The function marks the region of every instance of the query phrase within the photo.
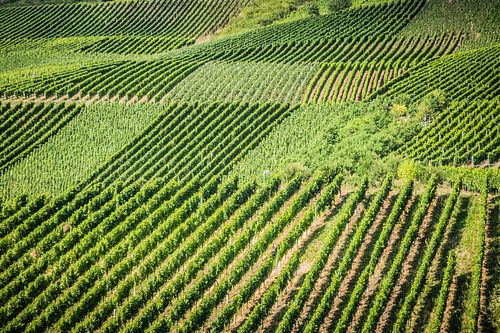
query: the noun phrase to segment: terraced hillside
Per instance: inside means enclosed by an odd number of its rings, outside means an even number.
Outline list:
[[[0,7],[0,332],[491,332],[499,329],[498,232],[500,202],[499,139],[500,46],[494,16],[499,2],[462,0],[328,1],[309,0],[295,5],[290,1],[198,0],[176,1],[116,0],[101,2],[53,1],[49,4],[20,2]],[[283,17],[248,17],[248,11],[267,6],[285,7]],[[252,21],[261,22],[253,30],[247,27]],[[245,25],[244,33],[229,33]]]

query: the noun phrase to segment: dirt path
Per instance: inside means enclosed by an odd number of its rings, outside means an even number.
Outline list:
[[[277,301],[271,311],[257,331],[258,333],[269,332],[275,331],[278,325],[281,318],[286,311],[290,302],[292,302],[302,283],[307,273],[308,273],[312,266],[311,262],[303,262],[299,267],[294,278],[279,297]]]
[[[445,268],[449,250],[458,244],[459,239],[458,235],[459,231],[457,229],[459,224],[456,217],[447,226],[443,238],[436,252],[426,277],[426,281],[415,305],[408,321],[408,327],[410,332],[424,332],[430,320],[435,304],[436,297],[439,293],[443,272]],[[458,201],[454,209],[462,209],[459,207],[460,201]]]
[[[401,239],[409,224],[407,220],[413,208],[417,198],[413,195],[408,202],[398,222],[393,229],[386,247],[378,261],[377,265],[372,276],[370,277],[366,288],[348,329],[347,332],[356,332],[360,330],[363,321],[368,312],[369,307],[377,289],[378,285],[384,274],[389,267],[390,262],[397,253],[397,247]]]
[[[420,54],[422,49],[422,45],[425,41],[426,43],[426,39],[422,37],[419,37],[419,38],[415,46],[414,45],[414,50]]]
[[[339,89],[338,94],[336,97],[336,101],[342,101],[345,94],[346,87],[350,81],[352,77],[352,71],[351,67],[347,68],[346,69],[347,73],[346,73],[344,78],[341,84],[340,91]]]
[[[427,214],[421,224],[416,237],[411,247],[403,265],[397,282],[394,288],[383,312],[379,319],[376,330],[377,333],[382,333],[387,331],[395,318],[397,314],[397,310],[400,305],[400,300],[404,295],[409,285],[414,269],[414,267],[418,259],[423,253],[427,238],[432,230],[431,225],[435,222],[434,220],[440,213],[436,211],[441,205],[443,197],[435,197],[432,202],[427,212]]]
[[[441,49],[443,45],[446,45],[446,42],[449,37],[449,35],[445,35],[442,40],[438,37],[435,38],[433,44],[431,48],[430,53],[434,53]],[[441,40],[441,44],[440,42]],[[437,47],[437,51],[436,49]]]
[[[253,309],[259,302],[262,297],[267,290],[267,287],[271,285],[279,275],[284,267],[285,268],[293,254],[298,251],[303,251],[306,246],[313,240],[316,234],[324,225],[331,212],[327,211],[312,223],[309,227],[300,237],[298,243],[287,252],[279,262],[277,266],[257,291],[243,307],[233,322],[229,327],[229,331],[234,332],[244,323],[246,319]],[[290,285],[286,288],[293,288]],[[301,216],[296,219],[300,220]],[[234,292],[238,292],[237,288]]]
[[[261,332],[274,331],[279,323],[282,316],[288,308],[288,306],[300,288],[303,280],[310,269],[314,265],[314,261],[307,260],[300,264],[295,277],[283,293],[279,297],[277,302],[259,330]],[[343,190],[341,195],[338,195],[335,200],[333,207],[329,210],[325,216],[325,222],[331,221],[333,216],[339,211],[345,202],[345,201],[348,196],[348,191]],[[308,247],[307,251],[311,251]],[[318,240],[316,238],[313,242]]]
[[[488,310],[490,295],[491,292],[494,288],[495,282],[494,273],[494,267],[497,263],[498,258],[495,254],[494,247],[495,238],[492,222],[491,213],[495,208],[493,203],[492,196],[488,196],[485,235],[485,242],[484,255],[482,267],[480,298],[480,303],[478,323],[478,332],[484,332],[495,331],[491,324],[488,317]]]
[[[388,82],[392,80],[394,76],[394,70],[392,67],[389,72],[389,75],[387,81]]]
[[[249,224],[255,221],[257,214],[254,214],[251,218],[244,223],[230,238],[228,243],[222,247],[220,251],[213,255],[196,274],[193,278],[190,279],[183,288],[179,290],[179,291],[171,301],[168,307],[162,311],[166,316],[171,309],[173,304],[179,300],[185,297],[186,293],[190,291],[198,282],[200,277],[206,274],[211,269],[212,265],[217,263],[220,258],[221,253],[226,249],[228,245],[248,228]],[[223,229],[233,222],[233,219],[240,214],[244,206],[240,206],[236,211],[231,214],[225,221],[210,234],[207,237],[204,243],[199,245],[191,257],[187,258],[179,269],[171,276],[170,281],[178,279],[184,274],[186,270],[194,261],[206,245],[212,243],[215,239],[221,235]],[[212,284],[211,289],[214,288]]]
[[[458,297],[459,296],[458,287],[458,278],[456,274],[453,277],[449,288],[448,295],[442,322],[440,332],[444,333],[451,332],[455,331],[453,322],[457,321],[458,310],[460,301]]]
[[[364,266],[363,265],[368,261],[373,247],[379,234],[383,221],[385,221],[393,205],[395,196],[397,195],[397,191],[391,191],[384,201],[380,210],[364,238],[363,243],[359,249],[352,263],[351,268],[343,280],[340,286],[332,306],[324,322],[320,328],[320,332],[328,332],[332,330],[333,326],[338,319],[342,312],[342,309],[348,299],[350,292],[356,283],[357,279],[363,270]]]
[[[313,77],[313,81],[315,78],[316,80],[314,87],[311,91],[309,95],[307,95],[307,90],[304,94],[303,99],[305,101],[311,101],[314,96],[319,88],[320,83],[322,79],[326,74],[328,72],[329,68],[326,68],[321,74],[321,75]]]
[[[375,68],[371,73],[370,80],[366,91],[367,97],[371,93],[373,85],[374,85],[374,81],[377,73],[377,71]]]
[[[301,311],[297,319],[292,332],[299,332],[301,327],[306,323],[306,321],[320,300],[323,293],[328,286],[328,282],[332,273],[337,266],[347,246],[351,236],[354,232],[357,225],[365,209],[365,202],[361,202],[357,207],[354,213],[339,238],[337,243],[327,261],[324,268],[320,274],[309,297]]]
[[[362,77],[360,84],[356,93],[355,100],[355,101],[359,101],[361,100],[363,96],[362,97],[363,88],[367,79],[367,77],[370,72],[369,70],[365,70],[365,71]]]
[[[334,78],[335,70],[332,70],[321,91],[319,96],[318,101],[322,101],[327,93],[328,93],[328,87],[330,87]]]
[[[302,186],[300,190],[297,191],[284,203],[266,226],[256,234],[247,246],[251,246],[260,239],[267,229],[275,221],[289,208],[292,203],[300,194],[304,187]],[[273,251],[273,245],[276,246],[276,239],[268,248],[260,258],[261,259],[250,268],[237,285],[233,287],[233,289],[229,291],[231,296],[244,285],[244,281],[248,281],[252,274],[259,266]],[[213,290],[213,286],[217,285],[227,278],[229,274],[235,267],[246,255],[246,251],[242,250],[220,275],[212,286],[205,293],[202,298],[208,297]],[[220,303],[213,309],[211,314],[205,325],[208,323],[214,321],[219,313],[230,299],[228,295],[226,301]],[[186,313],[186,318],[189,314],[191,310]],[[202,330],[209,329],[204,326]],[[295,224],[292,221],[291,225]],[[282,236],[283,232],[278,238]],[[286,233],[287,228],[285,228]]]
[[[386,71],[387,70],[383,69],[380,72],[378,82],[376,83],[376,87],[375,89],[377,90],[381,88],[381,87],[384,83],[384,78]]]
[[[336,96],[333,96],[334,93],[336,89],[339,84],[340,78],[344,75],[344,71],[348,69],[347,68],[343,68],[345,69],[340,70],[335,78],[335,80],[329,92],[328,93],[327,101],[331,101],[335,98],[336,100]]]
[[[356,84],[357,80],[360,75],[360,71],[358,70],[357,70],[354,75],[351,81],[351,83],[349,87],[349,90],[346,97],[346,100],[349,101],[353,94],[353,91]]]

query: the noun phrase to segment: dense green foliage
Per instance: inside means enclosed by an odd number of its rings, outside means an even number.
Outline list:
[[[251,152],[234,169],[233,173],[243,179],[254,180],[260,180],[264,171],[268,171],[274,174],[286,174],[289,168],[294,168],[314,170],[325,168],[339,168],[351,174],[367,174],[375,179],[391,170],[394,166],[391,159],[384,159],[390,152],[404,144],[422,125],[420,121],[401,121],[390,112],[390,100],[379,99],[372,102],[352,104],[314,105],[306,105],[275,129],[264,141],[259,147]]]

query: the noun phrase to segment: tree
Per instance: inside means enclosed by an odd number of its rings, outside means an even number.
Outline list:
[[[411,161],[405,160],[399,166],[397,172],[398,177],[404,179],[415,179],[415,178],[417,174],[417,168],[415,164]]]
[[[328,8],[330,12],[337,12],[350,7],[351,5],[351,0],[333,0],[328,3]]]
[[[396,117],[403,117],[407,115],[408,111],[408,107],[404,104],[394,103],[390,108],[390,112]]]
[[[309,14],[312,16],[319,16],[320,14],[319,6],[316,4],[314,3],[309,6]]]
[[[432,120],[434,114],[441,111],[447,107],[448,103],[447,97],[445,92],[437,89],[431,92],[424,97],[422,99],[419,103],[416,108],[417,112],[417,117],[422,120],[426,123]]]
[[[326,130],[325,137],[326,141],[329,145],[333,145],[339,142],[339,126],[335,124],[330,127],[330,128]]]

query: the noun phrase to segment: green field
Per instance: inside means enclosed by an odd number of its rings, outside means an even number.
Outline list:
[[[500,186],[500,3],[496,0],[353,0],[134,0],[80,1],[0,0],[0,332],[500,332],[499,234]]]

